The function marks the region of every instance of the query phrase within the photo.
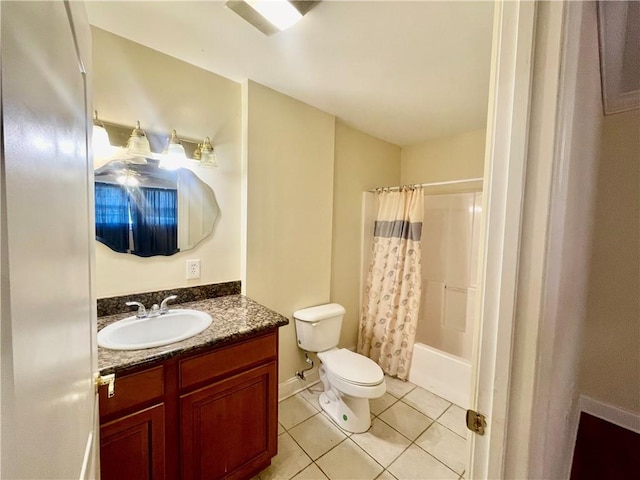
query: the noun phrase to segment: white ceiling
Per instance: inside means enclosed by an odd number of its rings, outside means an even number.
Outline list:
[[[96,26],[236,81],[248,78],[335,115],[344,122],[369,134],[401,146],[411,145],[429,139],[484,127],[487,109],[493,10],[493,3],[481,1],[324,1],[315,6],[300,22],[289,30],[270,36],[264,35],[218,1],[91,2],[86,3],[90,22]]]

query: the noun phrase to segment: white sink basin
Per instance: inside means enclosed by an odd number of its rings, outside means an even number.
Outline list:
[[[163,315],[145,318],[129,317],[109,325],[97,333],[98,346],[115,350],[135,350],[162,346],[184,340],[204,331],[212,323],[212,318],[209,314],[195,310],[183,309],[174,309]]]

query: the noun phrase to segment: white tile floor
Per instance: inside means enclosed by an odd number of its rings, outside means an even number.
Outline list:
[[[256,476],[253,480],[288,479],[374,480],[413,479],[419,480],[436,479],[463,479],[466,467],[466,429],[463,409],[413,384],[386,376],[387,392],[382,398],[371,401],[372,425],[367,432],[360,434],[345,432],[332,422],[320,408],[318,397],[323,385],[319,383],[279,403],[278,455],[273,458],[271,466]]]

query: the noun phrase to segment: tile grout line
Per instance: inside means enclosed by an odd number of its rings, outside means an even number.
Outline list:
[[[442,425],[438,422],[434,420],[423,430],[417,435],[415,440],[412,440],[401,432],[386,422],[381,418],[377,418],[382,422],[390,428],[408,440],[411,443],[388,465],[390,466],[404,453],[413,445],[414,445],[453,472],[457,475],[463,475],[459,474],[449,466],[441,460],[436,457],[416,443],[416,440],[422,436],[426,432],[436,423],[437,423],[446,429],[446,426]],[[431,417],[425,416],[431,420]],[[443,415],[441,414],[438,418],[439,418]],[[463,438],[458,435],[456,434],[458,437]],[[383,466],[386,470],[387,468]],[[406,405],[410,407],[410,405]],[[365,451],[365,453],[369,453]]]
[[[336,444],[317,458],[317,459],[314,460],[299,443],[291,434],[290,435],[296,444],[303,450],[305,454],[311,458],[314,463],[321,458],[327,454],[342,443],[350,437],[346,436]],[[321,415],[321,412],[318,412],[318,415]]]
[[[280,421],[278,417],[278,422],[283,428],[287,432],[291,429],[292,429],[299,425],[305,421],[319,413],[321,413],[321,411],[316,408],[312,403],[307,400],[302,396],[299,397],[301,398],[312,407],[315,413],[308,417],[291,426],[290,428],[286,428]],[[289,397],[287,397],[287,399],[291,398],[292,398],[300,393],[300,392],[297,393]],[[285,401],[285,399],[281,401]]]
[[[467,438],[460,435],[456,432],[450,428],[443,424],[437,421],[434,421],[434,423],[438,423],[441,426],[457,436],[458,437],[466,441],[467,441]]]
[[[434,423],[437,423],[448,430],[455,434],[459,437],[466,441],[467,439],[463,437],[453,430],[445,425],[437,421],[455,404],[448,402],[450,404],[439,416],[434,419],[428,415],[424,412],[409,404],[405,402],[401,399],[396,399],[401,402],[405,405],[409,407],[433,421],[429,426],[430,426]],[[375,418],[379,417],[383,413],[398,403],[395,402],[377,415],[374,415]],[[425,431],[429,428],[430,427],[426,427]],[[379,420],[384,421],[383,418]],[[421,435],[425,432],[423,431],[420,435]]]
[[[311,457],[289,432],[288,431],[286,432],[292,440],[301,450],[307,457],[311,462],[303,467],[303,468],[294,474],[289,478],[289,480],[293,478],[311,465],[314,461]]]
[[[377,418],[390,428],[405,438],[410,442],[414,441],[398,430],[381,418]],[[419,433],[417,438],[425,432],[434,422],[431,423],[431,424],[422,431]]]
[[[298,395],[308,404],[312,407],[315,413],[292,426],[287,428],[279,422],[284,431],[312,462],[290,477],[291,479],[313,464],[328,478],[330,478],[328,474],[318,465],[317,461],[324,457],[340,445],[346,440],[351,439],[354,446],[363,452],[376,464],[383,469],[376,479],[386,471],[393,475],[387,468],[393,465],[413,444],[415,446],[452,472],[462,478],[466,469],[460,474],[454,470],[445,463],[420,446],[416,441],[419,438],[436,423],[449,431],[458,437],[466,441],[466,438],[462,437],[454,431],[438,421],[455,404],[432,393],[425,389],[423,390],[450,404],[434,420],[417,408],[403,401],[410,393],[421,387],[416,386],[401,397],[397,397],[390,393],[389,394],[395,401],[376,415],[373,414],[372,422],[376,418],[410,442],[408,446],[401,451],[386,467],[379,462],[356,442],[352,438],[353,433],[345,431],[338,425],[327,415],[324,416],[342,433],[347,436],[324,453],[314,460],[290,433],[290,430],[307,421],[319,414],[323,415],[323,409],[318,410],[314,404],[301,393],[305,391],[316,393],[308,390],[319,382],[315,383],[287,398]],[[431,422],[425,429],[418,434],[415,440],[412,440],[379,417],[388,410],[398,403],[400,400],[403,404],[428,418]]]
[[[427,451],[418,444],[414,442],[411,442],[417,447],[425,453],[430,456],[438,462],[454,473],[454,474],[459,476],[462,475],[457,472],[441,460],[434,456],[434,455]],[[464,469],[463,472],[464,474]]]
[[[324,453],[314,460],[304,449],[288,431],[287,432],[293,440],[311,460],[323,473],[327,478],[331,478],[329,476],[317,463],[320,459],[327,455],[333,450],[343,443],[348,440],[351,440],[354,446],[363,452],[370,458],[378,465],[383,469],[383,472],[379,473],[382,474],[386,469],[386,467],[379,462],[373,457],[363,448],[359,445],[352,439],[352,435],[355,435],[351,432],[350,431],[350,435],[346,435],[343,439]],[[332,425],[336,426],[343,434],[345,431],[337,425],[329,418],[327,420],[331,421]],[[406,448],[391,462],[392,463],[406,450]],[[398,431],[392,428],[394,427],[389,426],[393,430],[397,432]],[[315,415],[322,414],[322,412],[319,412]],[[307,420],[311,418],[313,417],[309,417]],[[309,467],[307,465],[305,468]],[[300,473],[299,471],[296,475]],[[386,422],[382,422],[385,423],[386,425]]]
[[[453,406],[455,406],[462,409],[462,408],[455,404],[451,403],[451,405],[435,420],[437,423],[458,436],[458,437],[463,438],[466,442],[467,438],[460,435],[452,429],[438,421],[439,419],[443,417],[446,412],[450,410]],[[466,424],[465,427],[466,429]]]

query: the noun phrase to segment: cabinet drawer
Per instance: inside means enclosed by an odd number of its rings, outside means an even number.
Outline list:
[[[216,350],[210,353],[183,360],[180,363],[180,388],[186,388],[242,368],[272,360],[277,357],[277,338],[276,331],[268,334],[227,347]]]
[[[164,396],[164,366],[158,366],[142,372],[118,377],[116,374],[115,385],[115,394],[112,398],[108,398],[107,393],[107,386],[101,386],[99,390],[99,398],[100,416],[102,417]]]

